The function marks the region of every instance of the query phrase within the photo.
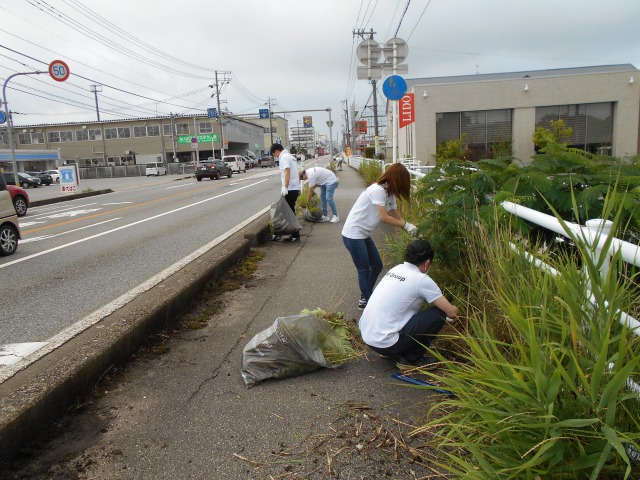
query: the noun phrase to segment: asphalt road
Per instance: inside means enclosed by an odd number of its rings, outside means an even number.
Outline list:
[[[197,182],[193,177],[140,177],[83,181],[77,191],[111,189],[113,193],[33,207],[20,220],[23,238],[15,255],[0,259],[3,306],[0,325],[0,350],[18,352],[17,356],[0,355],[0,379],[8,363],[15,362],[20,356],[47,345],[51,348],[92,324],[145,289],[149,288],[214,245],[218,241],[266,210],[279,193],[279,171],[275,169],[256,169],[227,178]],[[54,185],[28,190],[32,202],[58,196],[59,189]]]

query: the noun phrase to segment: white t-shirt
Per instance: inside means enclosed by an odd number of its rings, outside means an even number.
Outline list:
[[[336,175],[330,170],[322,167],[313,167],[305,170],[310,187],[311,186],[315,186],[330,185],[336,183],[337,179]]]
[[[301,190],[300,185],[298,169],[297,162],[296,158],[286,150],[281,151],[279,158],[279,165],[281,176],[281,185],[285,187],[285,169],[288,168],[290,169],[290,177],[289,181],[288,190]]]
[[[441,297],[442,293],[437,284],[426,274],[421,273],[418,267],[408,262],[404,263],[393,268],[383,277],[373,292],[359,321],[359,326],[363,340],[366,344],[380,348],[386,348],[394,345],[398,340],[400,330],[404,327],[411,317],[417,313],[425,300],[431,303]]]
[[[355,239],[364,239],[370,237],[371,232],[378,226],[381,220],[380,216],[377,210],[377,206],[384,206],[388,212],[397,209],[395,195],[388,195],[384,187],[374,182],[358,198],[349,213],[342,230],[342,235],[348,238]]]

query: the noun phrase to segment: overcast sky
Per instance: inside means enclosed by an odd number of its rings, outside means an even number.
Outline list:
[[[408,78],[462,75],[629,63],[640,68],[640,0],[197,0],[178,2],[155,0],[0,0],[0,79],[4,82],[13,73],[43,70],[56,58],[67,62],[72,74],[66,82],[55,82],[48,74],[14,77],[7,85],[7,95],[16,125],[96,120],[95,100],[90,85],[103,85],[98,95],[101,120],[199,112],[216,106],[213,85],[217,69],[219,81],[228,80],[221,92],[222,107],[236,114],[258,113],[271,99],[273,111],[307,110],[289,115],[290,126],[302,125],[302,117],[309,114],[319,132],[328,134],[326,110],[332,108],[333,140],[343,128],[346,103],[361,112],[366,105],[371,115],[371,84],[356,77],[358,36],[352,32],[373,30],[376,42],[383,44],[396,36],[408,42]],[[381,112],[385,98],[379,94]]]

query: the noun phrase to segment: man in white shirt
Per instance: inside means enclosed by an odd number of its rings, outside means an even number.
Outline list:
[[[281,176],[281,193],[294,213],[296,201],[300,193],[300,185],[297,162],[296,158],[280,144],[276,143],[270,147],[271,156],[279,159],[279,165]],[[299,231],[295,231],[287,241],[292,243],[300,241],[300,236]],[[271,239],[277,241],[283,239],[275,234]]]
[[[437,361],[424,356],[425,349],[439,332],[447,320],[452,321],[459,315],[459,310],[444,297],[439,286],[427,275],[434,253],[429,243],[419,238],[409,244],[405,253],[405,262],[391,269],[378,284],[370,298],[359,321],[359,326],[363,340],[369,347],[381,355],[395,359],[399,368],[404,370],[419,367],[425,367]],[[433,306],[420,311],[425,300]]]
[[[323,222],[330,221],[332,223],[337,223],[339,220],[337,209],[333,197],[335,189],[338,187],[338,180],[336,176],[331,170],[321,167],[312,167],[302,171],[300,175],[301,180],[308,180],[309,184],[308,193],[308,200],[311,200],[315,187],[320,186],[321,190],[321,203],[323,215],[321,221]],[[331,207],[333,217],[329,220],[327,204]]]

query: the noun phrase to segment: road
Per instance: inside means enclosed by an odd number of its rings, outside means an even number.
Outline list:
[[[93,180],[80,185],[79,192],[89,186],[93,189],[113,188],[113,193],[31,208],[20,221],[23,238],[15,255],[0,259],[3,306],[0,325],[0,382],[6,375],[10,365],[31,351],[45,352],[98,321],[116,308],[162,280],[209,248],[235,228],[263,212],[278,197],[279,169],[255,169],[226,179],[197,181],[193,178],[172,177]],[[28,190],[32,201],[49,194],[55,186]]]

